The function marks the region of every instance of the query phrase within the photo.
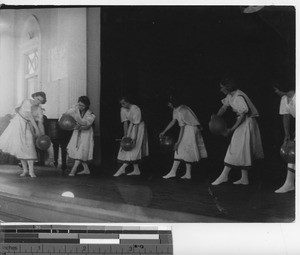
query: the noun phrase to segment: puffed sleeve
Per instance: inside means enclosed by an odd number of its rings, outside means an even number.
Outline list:
[[[22,103],[20,109],[22,112],[31,112],[31,109],[32,105],[29,99],[25,99]]]
[[[236,107],[235,111],[240,114],[243,114],[248,112],[249,110],[248,106],[245,100],[242,96],[237,96],[235,100],[235,109]]]
[[[230,106],[229,99],[229,95],[228,95],[223,99],[220,101],[224,104],[222,105],[229,106]]]
[[[33,117],[32,112],[32,105],[29,99],[25,99],[21,104],[21,106],[16,108],[16,111],[20,113],[22,116],[24,118],[28,120],[32,117]]]
[[[280,104],[279,113],[281,115],[290,114],[290,110],[288,105],[287,96],[283,96],[282,95]]]
[[[129,121],[128,120],[126,113],[125,114],[126,109],[122,107],[120,112],[121,122]]]
[[[141,121],[141,112],[140,108],[136,106],[137,107],[135,107],[131,110],[133,111],[132,114],[132,123],[135,124],[139,124]]]

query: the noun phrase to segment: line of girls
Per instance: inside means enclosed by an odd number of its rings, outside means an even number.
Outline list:
[[[222,116],[229,107],[237,114],[236,123],[222,134],[226,136],[232,136],[224,161],[224,168],[220,175],[211,185],[218,185],[228,181],[229,172],[234,167],[239,167],[241,171],[241,178],[233,184],[249,185],[248,172],[251,168],[255,159],[259,159],[264,157],[259,128],[256,119],[259,115],[257,110],[247,95],[237,88],[237,84],[233,79],[225,78],[220,83],[220,91],[226,95],[222,102],[222,106],[216,115]],[[37,92],[32,95],[32,99],[26,99],[17,107],[15,116],[0,138],[0,150],[15,156],[22,161],[23,172],[21,176],[29,175],[36,178],[33,167],[37,156],[33,138],[44,134],[42,104],[46,103],[46,96],[44,92]],[[191,164],[207,157],[207,153],[201,133],[202,127],[194,112],[187,105],[179,105],[174,98],[170,98],[168,105],[173,111],[173,119],[159,135],[161,137],[178,122],[180,129],[180,133],[174,148],[174,161],[171,170],[163,178],[168,179],[176,176],[177,169],[181,161],[186,163],[186,173],[180,178],[191,179]],[[84,170],[76,174],[91,174],[87,162],[92,160],[94,143],[92,125],[96,117],[89,108],[91,102],[87,96],[81,96],[76,105],[66,112],[76,120],[77,124],[67,148],[69,157],[75,160],[69,176],[74,176],[81,162]],[[121,122],[123,123],[124,137],[131,137],[135,147],[130,151],[119,149],[118,158],[123,164],[114,175],[115,177],[125,174],[125,170],[128,165],[133,164],[133,171],[127,175],[140,175],[139,162],[142,158],[149,155],[147,132],[145,124],[142,120],[141,110],[138,106],[131,103],[126,97],[120,99],[121,109]],[[291,115],[295,119],[295,91],[283,92],[276,88],[275,92],[281,96],[280,114],[284,116],[283,121],[285,134],[284,143],[292,139],[289,133],[289,119]],[[286,182],[275,192],[284,193],[294,189],[295,169],[295,164],[288,164]]]
[[[14,156],[21,161],[23,172],[19,175],[23,177],[28,176],[35,178],[34,163],[38,158],[35,143],[36,138],[45,134],[43,111],[41,105],[47,103],[46,94],[41,91],[32,94],[32,99],[25,99],[15,110],[15,114],[9,124],[0,137],[0,151]],[[77,174],[91,174],[87,162],[93,160],[93,154],[94,142],[92,125],[95,119],[95,114],[89,109],[90,101],[87,96],[81,96],[78,99],[78,103],[65,113],[70,115],[75,119],[77,123],[67,147],[67,151],[70,158],[74,159],[74,164],[70,173],[69,176],[74,176],[81,162],[83,166],[83,170]]]
[[[248,171],[252,168],[254,160],[264,158],[264,154],[261,139],[260,131],[256,119],[259,115],[258,111],[250,99],[243,91],[239,90],[235,80],[228,78],[224,78],[220,83],[220,91],[226,96],[222,101],[222,106],[217,113],[218,116],[222,116],[230,106],[236,114],[236,120],[233,126],[224,130],[223,135],[227,137],[231,136],[231,141],[228,147],[224,161],[224,166],[223,170],[217,179],[210,184],[214,185],[218,185],[228,181],[229,173],[233,167],[237,167],[241,169],[241,178],[233,183],[240,185],[249,185]],[[180,162],[185,162],[186,168],[186,173],[180,178],[185,179],[191,179],[191,164],[207,157],[207,153],[201,132],[202,128],[200,123],[193,111],[188,106],[178,104],[175,98],[171,97],[167,106],[173,110],[173,118],[166,128],[158,136],[163,137],[167,131],[173,127],[177,122],[180,127],[180,131],[177,142],[174,147],[174,161],[171,170],[162,178],[167,179],[177,176],[176,175]],[[141,159],[149,154],[147,134],[145,124],[142,120],[141,110],[138,106],[133,104],[125,97],[120,99],[121,109],[121,119],[124,129],[124,137],[129,137],[133,139],[134,148],[130,151],[119,149],[118,158],[123,164],[113,176],[117,177],[125,173],[125,170],[128,165],[133,164],[133,171],[126,175],[140,175],[140,171],[138,163]],[[284,115],[283,121],[285,134],[284,143],[292,139],[289,133],[289,123],[290,117],[295,118],[295,91],[283,92],[275,88],[275,92],[281,96],[280,110],[279,114]],[[274,192],[278,193],[284,193],[295,189],[295,164],[288,164],[286,182]]]

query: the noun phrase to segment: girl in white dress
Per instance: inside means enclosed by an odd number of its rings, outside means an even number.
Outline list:
[[[43,115],[42,109],[40,105],[46,103],[46,96],[44,92],[37,92],[31,95],[33,99],[26,99],[15,109],[16,113],[8,126],[2,134],[0,138],[0,150],[5,153],[8,153],[20,159],[22,164],[23,172],[20,176],[25,176],[29,173],[30,177],[36,177],[34,170],[34,162],[37,158],[37,154],[35,146],[35,138],[39,136],[44,134]]]
[[[86,96],[82,96],[78,98],[78,102],[75,106],[68,110],[65,114],[71,115],[77,123],[71,138],[67,147],[67,151],[70,158],[74,159],[75,161],[69,176],[75,176],[78,166],[82,163],[83,167],[83,171],[76,174],[90,174],[90,170],[87,164],[87,161],[92,161],[93,157],[94,140],[93,135],[94,134],[92,124],[94,123],[95,117],[94,113],[89,109],[90,103],[90,99]]]
[[[293,90],[286,92],[287,93],[281,91],[276,88],[275,89],[275,93],[282,97],[281,98],[279,113],[281,115],[283,115],[283,123],[284,131],[285,135],[283,143],[284,144],[291,140],[290,129],[290,117],[295,118],[296,116],[295,112],[296,104],[296,98],[295,91]],[[294,163],[288,163],[287,166],[287,173],[286,178],[284,183],[280,188],[275,191],[275,193],[286,193],[286,192],[295,190],[295,170],[296,168]]]
[[[129,164],[133,164],[134,170],[127,175],[140,175],[140,171],[138,163],[142,158],[149,155],[148,142],[146,127],[145,123],[143,122],[140,108],[136,105],[130,103],[126,97],[122,97],[120,101],[121,106],[121,122],[123,123],[124,137],[130,137],[133,141],[134,146],[132,150],[128,151],[124,150],[120,147],[117,159],[124,163],[114,175],[116,177],[121,175],[125,173],[126,168]]]
[[[264,157],[260,132],[256,119],[259,115],[255,107],[246,94],[240,90],[238,90],[234,81],[227,78],[222,80],[220,84],[221,90],[219,90],[227,96],[222,101],[223,105],[217,113],[218,116],[222,116],[229,106],[230,106],[237,115],[236,121],[232,128],[226,130],[223,135],[228,136],[233,133],[224,161],[224,168],[221,174],[211,185],[217,185],[228,181],[228,175],[233,166],[241,168],[241,178],[233,184],[249,185],[248,170],[251,169],[254,159],[259,159]]]
[[[201,158],[207,158],[207,153],[203,139],[201,133],[202,128],[200,123],[193,111],[189,107],[185,105],[178,105],[174,99],[171,99],[168,105],[173,111],[173,119],[159,136],[162,137],[164,136],[166,132],[174,126],[177,121],[180,127],[180,133],[177,141],[174,147],[175,152],[173,165],[170,171],[167,175],[162,177],[166,179],[170,178],[175,177],[179,165],[181,161],[185,162],[186,166],[186,171],[185,175],[180,178],[185,179],[191,179],[191,165],[192,163],[200,161]]]

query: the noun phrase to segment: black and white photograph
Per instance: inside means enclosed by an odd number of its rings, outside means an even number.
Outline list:
[[[117,223],[282,223],[294,224],[296,220],[295,168],[296,103],[296,7],[292,5],[95,5],[47,5],[3,5],[0,11],[0,222]]]

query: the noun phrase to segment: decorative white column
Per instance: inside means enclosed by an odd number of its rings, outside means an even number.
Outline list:
[[[101,82],[101,8],[92,7],[87,9],[87,94],[91,101],[92,109],[96,116],[95,125],[95,135],[99,136],[100,124],[100,104]]]
[[[70,106],[77,102],[78,97],[83,95],[87,95],[87,31],[87,21],[86,8],[76,8],[72,9],[67,9],[64,13],[65,17],[71,17],[66,20],[66,37],[68,48],[68,84],[69,92],[67,96],[69,105]]]
[[[92,7],[87,9],[87,94],[91,101],[91,110],[96,114],[94,133],[95,146],[94,147],[94,159],[93,161],[95,165],[100,165],[101,161],[101,152],[100,143],[101,139],[100,134],[100,102],[101,80],[101,17],[101,11],[100,7]]]
[[[15,94],[14,85],[15,68],[14,61],[14,46],[15,42],[14,33],[14,24],[15,10],[0,10],[0,93],[1,97],[0,104],[0,117],[12,112],[14,108],[14,103],[15,105],[14,98]]]

